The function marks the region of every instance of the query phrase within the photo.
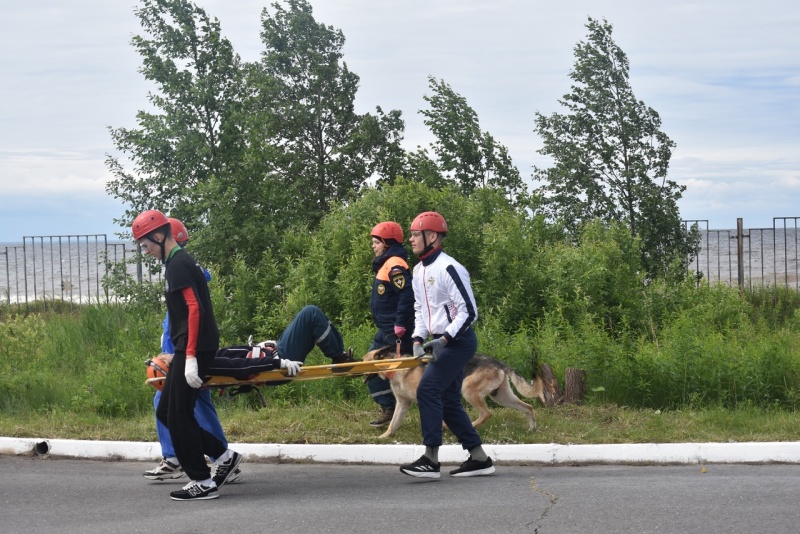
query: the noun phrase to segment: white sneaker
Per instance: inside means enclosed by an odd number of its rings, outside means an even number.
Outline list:
[[[144,478],[151,480],[162,480],[177,479],[183,477],[184,473],[182,467],[178,464],[174,464],[166,459],[162,459],[156,468],[144,472]]]

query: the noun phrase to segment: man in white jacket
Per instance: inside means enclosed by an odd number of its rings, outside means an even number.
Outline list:
[[[465,365],[477,350],[477,338],[471,326],[479,316],[467,269],[442,250],[442,244],[447,232],[447,223],[441,215],[435,212],[423,212],[412,221],[410,243],[414,254],[418,255],[420,262],[414,267],[412,281],[415,300],[415,327],[412,335],[414,356],[422,357],[428,349],[433,358],[426,368],[417,390],[417,395],[425,453],[416,462],[400,466],[401,473],[420,478],[440,478],[438,450],[442,443],[442,421],[454,433],[462,447],[469,452],[469,458],[458,468],[450,472],[451,476],[460,477],[488,475],[495,471],[492,462],[483,449],[481,440],[462,404],[461,391]]]

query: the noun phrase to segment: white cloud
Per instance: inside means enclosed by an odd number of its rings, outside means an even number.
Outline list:
[[[406,148],[432,140],[417,110],[423,108],[429,74],[445,81],[466,98],[478,114],[482,127],[507,146],[523,177],[530,177],[531,165],[546,163],[535,151],[542,143],[533,132],[534,112],[559,112],[558,99],[569,91],[574,45],[586,37],[586,17],[605,18],[614,26],[614,38],[629,57],[634,94],[661,114],[664,130],[677,144],[669,177],[688,186],[680,210],[697,218],[720,218],[727,227],[733,211],[750,219],[770,220],[775,213],[797,210],[800,122],[800,6],[791,0],[763,0],[757,3],[703,0],[657,3],[628,0],[565,0],[556,4],[526,0],[405,0],[312,0],[316,20],[344,31],[346,63],[362,79],[355,107],[360,111],[401,109],[407,124]],[[133,10],[136,2],[41,0],[0,4],[0,135],[0,186],[5,194],[62,197],[72,190],[102,196],[108,175],[102,161],[113,149],[107,127],[133,126],[137,110],[147,107],[148,84],[137,71],[141,60],[130,45],[131,34],[141,32]],[[208,13],[219,18],[223,31],[245,61],[258,61],[262,48],[259,35],[261,10],[273,1],[197,0]]]
[[[47,150],[29,150],[13,152],[0,151],[0,187],[5,195],[13,196],[24,195],[59,195],[65,193],[100,193],[104,191],[109,174],[102,161],[95,153],[90,155],[72,152],[54,152]]]

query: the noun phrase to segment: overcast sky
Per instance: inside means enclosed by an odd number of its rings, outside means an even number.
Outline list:
[[[662,2],[623,0],[565,0],[556,3],[537,0],[312,0],[316,20],[342,30],[345,36],[344,60],[361,81],[356,103],[357,112],[400,109],[406,122],[405,148],[428,145],[432,139],[417,111],[423,108],[429,74],[446,82],[477,112],[481,128],[507,147],[522,176],[530,180],[533,165],[546,166],[548,161],[536,153],[542,142],[533,132],[535,111],[548,114],[561,110],[557,100],[569,91],[576,42],[586,39],[586,17],[605,18],[614,26],[613,38],[630,59],[630,80],[636,97],[661,114],[663,131],[676,143],[668,176],[687,188],[680,205],[682,218],[708,220],[711,228],[733,228],[741,216],[746,227],[771,227],[773,217],[800,216],[800,7],[796,0],[701,0]],[[140,32],[132,0],[38,0],[34,2],[2,2],[0,10],[0,242],[17,242],[27,235],[112,234],[119,230],[111,220],[124,212],[123,206],[104,192],[109,175],[103,160],[114,151],[107,127],[134,127],[136,110],[146,109],[149,86],[138,72],[140,59],[130,44],[131,36]],[[244,61],[256,61],[262,50],[259,35],[262,8],[271,6],[264,0],[198,0],[198,5],[220,20],[222,30]]]

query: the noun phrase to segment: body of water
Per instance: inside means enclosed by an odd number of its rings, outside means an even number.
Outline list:
[[[700,254],[690,265],[690,269],[712,283],[724,283],[737,286],[739,282],[738,272],[740,260],[743,268],[745,287],[770,286],[787,286],[797,289],[800,278],[800,266],[798,252],[800,241],[800,233],[795,226],[777,226],[773,228],[744,229],[742,233],[742,248],[741,261],[738,252],[738,238],[736,230],[701,230]]]
[[[136,258],[136,246],[131,242],[110,241],[103,233],[99,235],[24,237],[22,242],[0,244],[0,302],[13,303],[30,302],[36,300],[62,300],[79,303],[106,302],[111,296],[104,290],[102,280],[109,272],[107,261],[113,264],[127,263]],[[130,275],[139,278],[139,267],[135,264],[128,264],[125,269]]]

